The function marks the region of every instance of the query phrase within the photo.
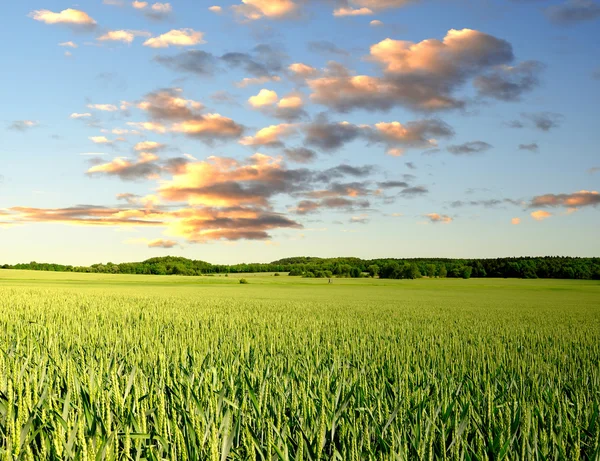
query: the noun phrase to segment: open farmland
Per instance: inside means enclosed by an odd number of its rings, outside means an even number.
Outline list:
[[[311,460],[486,459],[598,459],[600,442],[600,283],[593,281],[473,279],[429,279],[411,280],[335,279],[332,285],[321,279],[246,275],[249,285],[240,285],[237,277],[173,277],[0,271],[0,460],[33,459]]]

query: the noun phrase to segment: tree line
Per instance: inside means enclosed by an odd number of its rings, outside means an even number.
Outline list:
[[[2,269],[14,269],[67,272],[162,275],[178,275],[189,276],[246,273],[288,273],[292,276],[311,277],[376,277],[392,279],[413,279],[422,277],[483,278],[544,278],[567,279],[589,279],[600,280],[600,258],[552,257],[528,257],[481,259],[450,259],[440,258],[388,259],[332,258],[302,257],[287,258],[269,263],[246,263],[231,265],[217,265],[199,260],[193,260],[182,257],[167,256],[153,258],[140,262],[94,264],[90,266],[78,266],[33,262],[22,264],[2,265]]]

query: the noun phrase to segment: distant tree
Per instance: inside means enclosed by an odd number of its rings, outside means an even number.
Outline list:
[[[463,279],[469,279],[471,276],[472,271],[472,267],[470,266],[463,266],[461,270],[461,275]]]
[[[372,278],[376,277],[379,273],[379,266],[375,264],[368,266],[367,271]]]
[[[350,276],[353,278],[360,278],[362,274],[360,268],[356,267],[352,267],[350,271]]]
[[[447,276],[447,270],[445,264],[442,264],[438,272],[438,276],[441,278],[446,278]]]
[[[403,268],[402,274],[402,278],[409,279],[414,279],[421,278],[421,274],[418,267],[415,263],[406,263]]]
[[[426,269],[427,276],[431,278],[435,277],[436,273],[436,268],[435,264],[427,264]]]

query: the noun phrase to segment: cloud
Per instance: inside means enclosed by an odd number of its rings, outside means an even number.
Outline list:
[[[525,61],[514,66],[505,65],[501,65],[491,70],[488,74],[477,76],[474,81],[474,84],[481,96],[488,97],[504,101],[519,101],[524,94],[532,90],[539,85],[539,75],[544,68],[544,65],[537,61]]]
[[[590,174],[594,174],[598,172],[600,172],[600,167],[593,167],[591,168],[590,168],[586,171]]]
[[[534,197],[527,206],[530,208],[560,207],[573,208],[577,208],[589,206],[595,207],[600,204],[600,193],[597,191],[592,191],[582,190],[577,192],[569,194],[547,194]]]
[[[116,105],[110,104],[88,104],[87,107],[91,109],[102,111],[113,112],[118,111],[119,109]]]
[[[437,138],[451,138],[454,134],[454,130],[444,122],[436,119],[426,119],[424,120],[408,122],[403,124],[396,121],[392,122],[379,122],[374,125],[375,130],[367,135],[368,139],[373,142],[380,142],[386,144],[388,149],[388,154],[395,155],[400,155],[404,148],[429,148],[437,146]]]
[[[548,218],[552,216],[552,213],[546,211],[540,210],[536,211],[534,211],[530,214],[532,218],[538,221],[541,221]]]
[[[249,22],[264,19],[276,20],[295,19],[302,17],[305,13],[302,9],[311,1],[303,0],[242,0],[242,3],[231,7],[234,12],[245,22]],[[386,9],[403,7],[412,3],[417,3],[421,0],[340,0],[333,2],[327,2],[320,0],[312,3],[317,3],[328,4],[333,3],[339,5],[334,11],[334,16],[346,16],[371,14],[375,11],[382,11]]]
[[[170,211],[164,211],[151,208],[147,209],[133,208],[111,208],[80,205],[75,207],[50,209],[15,207],[9,209],[11,223],[54,223],[89,226],[104,226],[163,227],[168,235],[185,239],[188,243],[204,243],[221,240],[235,241],[244,239],[253,240],[266,240],[270,238],[269,231],[282,228],[302,229],[302,225],[279,213],[243,207],[218,208],[206,207],[182,208]],[[160,246],[157,239],[143,243],[155,242],[156,247]]]
[[[118,41],[129,44],[133,42],[136,37],[148,37],[151,35],[149,32],[133,30],[113,30],[107,32],[98,38],[99,41]]]
[[[46,209],[25,207],[13,207],[8,210],[12,213],[11,219],[17,223],[30,223],[34,222],[43,223],[56,223],[89,226],[160,226],[164,225],[164,214],[151,210],[110,208],[101,206],[89,206],[81,205],[76,207]]]
[[[373,27],[380,27],[384,25],[384,23],[380,20],[374,20],[370,21],[369,25]]]
[[[73,113],[68,117],[72,119],[77,119],[93,117],[91,113]]]
[[[309,115],[303,110],[304,104],[301,94],[296,92],[291,93],[279,99],[279,97],[275,91],[265,89],[261,89],[258,94],[249,98],[248,103],[255,109],[260,110],[264,113],[271,116],[288,121],[294,121]]]
[[[340,7],[334,10],[333,16],[338,17],[357,16],[372,15],[375,13],[370,9],[365,7],[359,8]]]
[[[477,79],[481,96],[499,99],[517,99],[526,91],[532,89],[535,84],[540,65],[528,62],[509,67],[514,60],[513,48],[509,42],[475,30],[467,29],[457,30],[451,29],[442,40],[431,39],[416,43],[408,41],[386,39],[371,46],[368,59],[379,64],[383,72],[383,77],[349,74],[331,75],[307,80],[307,84],[312,90],[311,99],[316,103],[324,105],[338,112],[345,112],[356,109],[375,111],[386,111],[397,106],[426,111],[433,111],[462,108],[468,102],[455,94],[469,81]]]
[[[453,208],[459,208],[465,206],[482,206],[486,208],[493,208],[503,204],[522,205],[521,202],[510,199],[487,199],[483,200],[471,200],[466,202],[462,201],[454,201],[449,205]]]
[[[348,51],[340,48],[332,42],[322,40],[320,41],[312,41],[308,42],[308,50],[315,53],[324,54],[333,54],[338,55],[345,56],[349,55]]]
[[[315,76],[318,72],[317,69],[309,65],[302,63],[294,63],[288,66],[288,70],[295,76],[303,78],[303,79]]]
[[[251,206],[268,207],[270,197],[280,193],[289,193],[301,190],[311,177],[310,171],[301,170],[288,170],[284,168],[280,160],[261,154],[256,154],[244,162],[227,158],[211,157],[204,161],[187,163],[180,171],[176,173],[171,181],[163,182],[159,190],[159,195],[164,199],[170,201],[186,201],[192,204],[200,204],[204,206]]]
[[[88,138],[89,139],[94,143],[97,144],[113,144],[111,143],[115,142],[110,140],[104,136],[93,136]]]
[[[449,216],[445,215],[441,215],[437,213],[429,213],[429,214],[422,215],[430,220],[430,222],[435,223],[451,223],[454,219]]]
[[[273,76],[254,77],[252,78],[246,77],[239,81],[235,83],[235,86],[239,88],[244,88],[253,85],[260,85],[271,82],[277,82],[281,81],[281,77],[275,75]]]
[[[108,162],[95,161],[87,173],[91,176],[117,177],[123,180],[152,179],[157,181],[156,194],[144,196],[128,193],[117,194],[117,199],[125,203],[126,207],[110,208],[85,205],[58,209],[16,208],[7,211],[9,223],[50,222],[77,225],[112,226],[155,226],[163,228],[165,235],[193,243],[201,243],[219,240],[233,241],[242,239],[259,240],[269,239],[273,230],[286,228],[301,229],[301,225],[289,217],[274,210],[274,197],[281,195],[292,197],[311,197],[292,211],[301,214],[327,209],[346,212],[369,209],[370,203],[366,196],[378,197],[378,192],[370,188],[369,176],[376,171],[372,165],[358,166],[343,164],[324,170],[294,169],[288,168],[280,157],[276,158],[257,153],[244,161],[225,157],[213,157],[200,161],[191,156],[162,161],[153,153],[141,151],[137,159],[116,158]],[[353,178],[347,183],[344,178]]]
[[[352,224],[367,224],[370,220],[368,215],[366,214],[362,214],[358,216],[352,216],[349,221]]]
[[[138,239],[130,239],[124,242],[127,244],[140,244],[147,245],[148,248],[158,248],[169,249],[173,248],[177,246],[182,246],[177,242],[172,240],[162,239],[155,239],[151,240],[144,238]]]
[[[358,138],[361,134],[361,127],[347,122],[340,122],[332,123],[328,121],[324,115],[320,115],[314,122],[307,124],[304,130],[305,134],[305,144],[325,150],[329,151],[338,149],[342,147],[347,143],[351,142]]]
[[[533,152],[537,152],[539,151],[539,147],[537,143],[533,142],[535,143],[525,144],[519,144],[519,150],[525,150]]]
[[[128,122],[126,124],[139,130],[149,131],[163,134],[167,132],[167,127],[159,123],[153,122]]]
[[[242,0],[242,3],[231,7],[235,14],[248,21],[252,21],[264,18],[273,19],[286,19],[299,17],[299,5],[292,0]]]
[[[59,46],[64,47],[74,48],[78,48],[78,45],[75,43],[71,41],[69,41],[65,42],[59,43]]]
[[[36,10],[29,13],[29,17],[37,21],[52,25],[56,24],[65,25],[77,29],[94,29],[97,25],[96,21],[83,11],[69,8],[57,13],[47,10]]]
[[[221,14],[222,12],[222,7],[220,6],[215,5],[208,8],[208,10],[212,12],[217,14]]]
[[[241,70],[255,78],[244,79],[238,86],[244,86],[258,82],[264,83],[270,81],[275,81],[280,78],[274,74],[283,70],[282,59],[283,55],[271,46],[262,44],[255,47],[248,53],[232,52],[217,56],[208,52],[197,50],[186,51],[174,56],[158,56],[153,60],[176,71],[202,76],[212,76],[218,71],[222,71],[226,68]]]
[[[243,133],[244,128],[231,119],[216,113],[202,113],[204,106],[199,102],[183,98],[180,89],[164,89],[148,94],[142,102],[138,104],[138,108],[146,111],[151,119],[149,123],[138,122],[133,125],[139,128],[162,133],[167,132],[181,133],[191,137],[200,139],[209,144],[218,139],[236,139]]]
[[[178,133],[182,133],[190,137],[201,139],[206,142],[210,143],[217,139],[227,139],[238,138],[243,132],[243,127],[231,119],[216,113],[209,113],[202,115],[197,115],[194,119],[187,120],[174,124],[171,131]]]
[[[255,147],[262,146],[279,147],[283,146],[282,138],[292,135],[296,132],[296,126],[292,124],[280,124],[278,125],[271,125],[261,129],[253,136],[248,136],[243,138],[238,142],[243,145]]]
[[[591,21],[600,18],[600,4],[592,0],[568,0],[561,4],[549,6],[545,11],[546,16],[555,24],[566,25],[571,25],[586,21]]]
[[[384,182],[379,182],[377,183],[378,187],[383,188],[381,189],[400,188],[407,188],[409,187],[407,182],[403,181],[382,181]]]
[[[523,117],[528,119],[533,122],[535,127],[538,129],[546,132],[559,127],[562,121],[563,117],[561,114],[549,112],[541,112],[537,113],[526,113],[522,114]]]
[[[139,151],[153,152],[164,149],[165,145],[157,142],[151,141],[144,141],[138,143],[134,146],[134,150]]]
[[[482,153],[492,148],[491,144],[481,141],[471,141],[473,142],[468,142],[458,145],[452,145],[447,147],[447,150],[451,153],[455,155],[472,155]]]
[[[519,225],[521,223],[521,219],[517,217],[511,219],[511,224],[514,225]]]
[[[200,111],[204,108],[203,104],[197,101],[188,99],[181,97],[182,90],[178,88],[166,88],[149,93],[145,96],[143,101],[137,104],[137,107],[147,112],[152,119],[162,121],[183,120],[193,118]]]
[[[8,127],[9,130],[24,132],[28,130],[36,127],[39,126],[39,122],[31,120],[16,120],[18,121],[13,121]]]
[[[258,94],[249,98],[248,101],[251,106],[255,108],[261,108],[265,106],[269,106],[275,104],[278,100],[278,94],[274,91],[265,89],[261,89]]]
[[[317,153],[313,150],[307,148],[301,147],[294,148],[288,148],[284,150],[285,157],[291,161],[296,163],[300,163],[304,164],[313,162],[317,157]]]
[[[141,152],[137,160],[133,162],[121,157],[113,159],[111,162],[95,165],[87,170],[86,174],[90,176],[99,175],[116,176],[125,181],[130,181],[142,179],[156,179],[161,172],[161,168],[154,162],[159,159],[156,155],[148,152]]]
[[[203,32],[199,32],[188,28],[186,29],[172,30],[166,33],[156,37],[150,38],[144,43],[144,46],[155,48],[167,48],[170,46],[191,46],[206,43],[203,39]]]
[[[233,95],[227,91],[223,90],[219,90],[209,96],[211,100],[216,103],[234,105],[238,105],[238,103],[234,95]]]
[[[411,198],[419,196],[428,194],[429,192],[428,188],[424,186],[413,186],[415,187],[410,187],[403,189],[400,193],[400,195],[407,198]]]
[[[160,21],[164,20],[168,18],[172,12],[172,7],[170,3],[155,3],[150,6],[148,2],[142,1],[136,1],[138,0],[132,2],[132,6],[136,9],[143,12],[144,16],[151,20]]]
[[[304,200],[298,203],[298,205],[292,210],[297,214],[302,215],[314,213],[322,209],[328,209],[339,210],[347,212],[353,212],[359,209],[370,208],[370,201],[362,199],[359,200],[342,197],[330,197],[319,201]]]
[[[184,238],[191,243],[202,243],[220,240],[232,241],[243,240],[268,240],[270,237],[269,230],[284,228],[301,229],[302,225],[279,213],[242,207],[233,207],[220,209],[212,208],[190,209],[177,212],[178,219],[169,224],[166,234]]]
[[[506,124],[509,128],[513,128],[518,129],[524,128],[525,125],[520,121],[518,120],[513,120],[506,123]]]
[[[437,145],[437,138],[447,138],[453,136],[454,132],[450,126],[439,120],[430,119],[408,122],[404,124],[396,121],[390,122],[380,122],[373,125],[355,125],[348,122],[330,123],[322,113],[315,121],[304,126],[305,144],[325,150],[334,150],[342,147],[346,144],[360,138],[366,140],[368,144],[384,144],[387,149],[387,153],[391,155],[402,155],[404,149],[411,148],[417,148],[432,147]]]

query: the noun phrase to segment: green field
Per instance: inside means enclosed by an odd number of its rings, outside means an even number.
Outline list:
[[[244,274],[250,284],[240,285],[237,277],[170,277],[0,271],[0,459],[151,460],[371,460],[470,459],[551,460],[600,459],[600,283],[596,281],[493,279],[430,279],[408,280],[349,279],[310,279]]]

